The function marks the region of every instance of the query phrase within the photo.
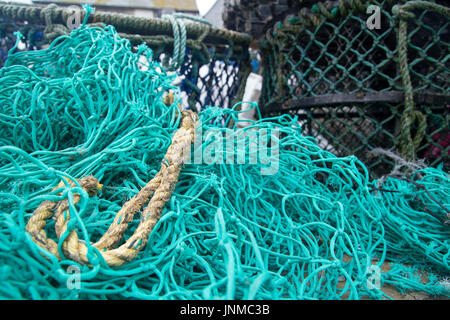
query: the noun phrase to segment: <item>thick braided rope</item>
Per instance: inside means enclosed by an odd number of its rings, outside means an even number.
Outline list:
[[[389,177],[383,184],[370,180],[367,168],[355,157],[337,157],[322,149],[314,139],[302,136],[298,118],[288,115],[260,120],[247,130],[278,129],[282,137],[279,141],[279,172],[275,175],[260,175],[262,165],[195,164],[183,169],[185,178],[177,187],[177,197],[172,196],[148,246],[135,260],[113,271],[100,261],[101,256],[89,242],[89,234],[105,233],[122,204],[121,200],[137,193],[145,183],[139,179],[156,166],[149,155],[162,159],[169,138],[179,121],[175,120],[174,100],[165,108],[162,102],[163,93],[173,89],[164,75],[146,74],[158,78],[144,85],[146,77],[131,63],[139,58],[129,59],[131,47],[123,48],[124,55],[110,52],[122,42],[111,27],[104,30],[84,28],[63,39],[63,46],[40,52],[10,55],[7,67],[2,69],[1,91],[3,136],[0,151],[0,224],[2,257],[0,271],[0,297],[43,299],[75,298],[174,299],[336,299],[381,298],[381,290],[369,290],[365,284],[370,277],[368,267],[388,261],[412,263],[414,267],[438,268],[448,275],[450,260],[446,226],[433,216],[442,217],[445,212],[439,204],[448,207],[450,190],[448,174],[439,169],[428,168],[411,177],[411,182]],[[60,201],[69,195],[71,220],[56,247],[62,260],[37,246],[23,227],[25,218],[44,200]],[[86,192],[77,184],[77,189],[43,195],[41,189],[55,186],[64,175],[82,177],[90,174],[101,177],[105,184],[118,186],[107,199],[94,198],[88,201]],[[75,262],[66,260],[62,245],[73,227],[78,227],[89,249],[89,264],[80,269],[80,290],[68,289],[69,266],[77,266]],[[61,56],[88,62],[85,67],[97,66],[98,59],[90,60],[94,52],[110,63],[102,70],[120,70],[118,77],[126,92],[116,92],[120,86],[101,78],[96,81],[92,74],[83,74],[83,83],[77,77],[85,68],[63,59],[71,68],[50,68]],[[449,292],[439,285],[438,278],[423,286],[402,265],[400,270],[380,273],[381,282],[395,284],[404,290],[419,289],[436,294]],[[72,122],[77,112],[52,113],[55,108],[65,104],[72,105],[74,95],[67,88],[103,81],[104,85],[100,90],[77,90],[80,119],[91,119],[92,126],[83,123],[68,127],[67,134],[56,129]],[[230,109],[209,108],[201,111],[202,131],[217,130],[224,135],[228,134],[222,118],[238,118],[238,113]],[[21,114],[31,114],[40,106],[47,108],[32,119],[33,126],[18,130],[24,119]],[[252,142],[249,138],[242,147],[235,144],[232,155],[246,154]],[[86,132],[100,140],[87,146]],[[147,99],[150,86],[162,89]],[[27,65],[35,75],[28,77],[22,65]],[[51,129],[50,133],[32,129],[43,127]],[[128,100],[124,93],[138,96],[133,100]],[[14,101],[14,97],[20,94],[27,99]],[[202,148],[209,146],[210,141],[200,141]],[[98,114],[112,114],[106,121]],[[151,71],[160,66],[149,62]],[[59,92],[58,85],[70,84]],[[104,43],[92,40],[102,36]],[[36,248],[47,257],[49,261],[36,252]],[[75,208],[76,193],[81,195]],[[66,55],[76,47],[74,56]],[[41,101],[36,107],[32,100]],[[137,102],[122,105],[124,101]],[[38,136],[26,138],[36,132]],[[423,190],[414,184],[424,185]],[[131,74],[133,81],[126,81]]]
[[[181,127],[175,134],[164,158],[159,172],[138,194],[125,204],[116,216],[110,227],[97,243],[92,245],[96,248],[104,251],[100,252],[109,266],[119,266],[135,258],[141,249],[145,247],[148,237],[159,219],[164,205],[170,198],[172,192],[178,180],[178,176],[186,159],[189,154],[190,146],[194,138],[195,125],[197,120],[197,115],[191,111],[184,111],[182,114]],[[48,239],[44,230],[45,220],[51,217],[56,207],[55,217],[56,221],[55,227],[58,238],[63,241],[62,248],[65,256],[82,264],[88,264],[88,246],[79,240],[76,232],[72,231],[64,238],[70,219],[68,199],[60,202],[45,201],[36,210],[28,222],[26,229],[38,245],[59,257],[58,250],[58,245],[55,241]],[[153,195],[148,205],[142,214],[141,221],[134,234],[122,245],[115,249],[108,250],[116,245],[122,237],[124,232],[135,215],[148,201],[152,193]],[[96,179],[91,176],[80,179],[80,185],[91,195],[95,194],[100,185]],[[73,198],[74,205],[79,201],[80,196],[75,194]],[[62,187],[58,184],[57,188]]]
[[[46,26],[44,30],[44,36],[48,41],[52,41],[56,38],[63,35],[69,35],[71,31],[69,28],[62,24],[53,24],[52,19],[55,19],[59,16],[55,13],[60,12],[60,9],[54,4],[50,4],[41,11],[40,15],[45,21]],[[84,19],[82,23],[83,26],[86,25],[90,15],[94,14],[96,10],[88,5],[83,5],[85,12]],[[67,21],[71,12],[70,12],[69,8],[63,8],[61,14],[63,21]],[[91,24],[91,26],[101,25],[101,22],[96,24]]]
[[[450,17],[450,7],[448,7],[431,2],[427,1],[409,1],[402,5],[398,8],[400,12],[407,12],[414,17],[414,14],[411,13],[412,10],[423,10],[434,11],[439,14],[449,17]]]
[[[135,34],[136,33],[143,35],[153,35],[170,34],[171,30],[171,25],[169,21],[155,18],[151,19],[140,17],[128,16],[123,14],[99,11],[89,17],[93,22],[101,22],[110,25],[114,25],[118,31]],[[0,3],[0,16],[10,18],[14,20],[26,20],[32,22],[45,22],[44,16],[41,14],[44,8],[39,6],[33,6],[20,4]],[[229,38],[235,43],[244,44],[246,45],[251,42],[251,37],[246,34],[208,26],[209,31],[208,40],[217,43],[227,43]],[[47,13],[49,13],[54,23],[66,22],[67,12],[64,7],[56,7],[54,6],[47,9]],[[205,25],[198,23],[189,23],[185,25],[188,38],[197,38],[205,33]]]
[[[311,9],[304,7],[298,12],[296,16],[287,16],[283,25],[280,21],[272,28],[268,29],[266,35],[266,41],[271,42],[273,39],[271,33],[280,35],[285,31],[296,32],[303,27],[317,27],[326,19],[330,20],[339,16],[343,17],[348,15],[351,13],[365,13],[371,1],[363,2],[359,0],[340,0],[336,3],[324,2],[318,2],[312,5]],[[398,0],[387,0],[388,3],[398,2]]]
[[[56,207],[58,206],[59,202],[46,200],[36,209],[26,225],[26,232],[28,232],[35,243],[42,248],[50,252],[59,258],[58,247],[57,243],[53,240],[48,238],[44,229],[47,219],[51,218]],[[97,179],[92,176],[87,176],[77,181],[83,189],[90,195],[94,195],[101,187]],[[52,191],[55,191],[65,186],[65,184],[62,180]],[[79,194],[74,194],[74,205],[78,202],[80,198]],[[75,185],[72,181],[67,181],[67,185],[72,187]]]
[[[408,159],[413,160],[416,155],[416,151],[419,147],[422,140],[426,132],[426,117],[418,110],[414,110],[414,99],[407,57],[407,51],[408,39],[407,35],[408,19],[416,17],[411,11],[416,9],[425,10],[432,10],[440,14],[450,17],[450,8],[424,1],[414,1],[401,5],[397,5],[392,8],[393,16],[399,18],[398,42],[399,62],[400,72],[402,76],[402,81],[405,92],[405,109],[402,115],[401,122],[400,149],[402,155]],[[413,124],[417,121],[417,134],[413,138],[411,132]]]
[[[213,27],[213,24],[207,20],[204,19],[199,17],[187,14],[179,13],[174,13],[173,16],[177,18],[182,18],[190,20],[207,25]]]
[[[402,115],[401,122],[401,127],[400,146],[402,155],[409,159],[415,159],[415,145],[411,135],[411,130],[416,117],[423,118],[414,109],[413,89],[411,82],[407,57],[407,21],[404,19],[400,19],[399,24],[398,49],[399,55],[399,66],[402,77],[402,82],[405,93],[405,109]]]
[[[324,17],[328,19],[332,19],[339,15],[342,16],[346,16],[353,12],[365,12],[371,1],[351,0],[339,0],[339,2],[333,4],[329,2],[318,2],[312,5],[311,9],[304,8],[299,11],[298,15],[299,21],[301,25],[308,26],[319,26],[322,21]],[[399,0],[389,0],[386,2],[393,2]]]
[[[124,204],[120,210],[116,215],[113,222],[107,231],[93,246],[100,250],[105,249],[109,249],[115,247],[121,239],[129,224],[133,219],[136,213],[140,211],[145,204],[149,202],[150,198],[161,183],[161,172],[158,172],[152,180],[147,183],[147,185],[142,188],[138,194]],[[57,237],[60,238],[66,229],[69,215],[68,208],[69,210],[69,204],[67,199],[61,202],[60,202],[55,212],[54,218],[56,222],[55,227]],[[66,212],[67,216],[64,215]]]

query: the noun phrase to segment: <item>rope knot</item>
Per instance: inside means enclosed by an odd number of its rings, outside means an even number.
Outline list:
[[[57,171],[52,167],[48,167],[46,171],[45,170],[45,175],[46,175],[52,178],[56,178],[57,176]]]
[[[342,266],[342,261],[338,260],[333,260],[330,265],[331,268],[341,268]]]
[[[56,17],[56,9],[58,9],[58,6],[55,4],[50,4],[41,10],[40,14],[40,18],[45,20],[45,24],[48,26],[51,26],[52,24],[52,19],[55,19]]]
[[[392,9],[392,13],[394,17],[394,18],[407,19],[414,19],[415,17],[414,13],[408,11],[401,5],[394,5]]]
[[[44,30],[44,35],[45,39],[52,41],[58,37],[61,36],[70,34],[70,30],[66,27],[63,25],[58,24],[54,25],[50,24],[49,26],[48,24]]]
[[[156,265],[152,263],[141,263],[140,266],[142,272],[146,272],[155,270],[156,269]]]

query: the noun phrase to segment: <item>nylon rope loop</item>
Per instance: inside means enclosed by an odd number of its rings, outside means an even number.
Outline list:
[[[52,18],[56,15],[56,10],[61,10],[56,4],[51,4],[42,9],[41,14],[45,21],[44,37],[49,41],[52,41],[60,36],[65,35],[69,35],[71,31],[66,25],[62,24],[53,24]],[[86,26],[88,21],[89,17],[95,13],[95,9],[87,4],[85,4],[82,6],[85,11],[84,17],[80,27]],[[69,14],[66,8],[62,10],[61,17],[65,22],[69,18]]]
[[[207,25],[211,28],[212,24],[209,21],[193,16],[185,14],[173,14],[171,15],[163,15],[162,18],[169,20],[171,24],[174,37],[173,48],[173,54],[172,59],[169,66],[167,66],[169,71],[174,71],[179,69],[183,65],[185,57],[186,51],[186,46],[187,38],[186,27],[182,19],[188,19],[200,23]],[[201,44],[208,34],[210,28],[206,28],[199,36],[198,40]]]
[[[130,200],[124,204],[107,231],[93,247],[100,250],[103,257],[109,266],[119,266],[135,258],[139,252],[145,247],[150,234],[160,217],[165,203],[169,200],[185,161],[190,154],[190,146],[195,138],[195,128],[198,118],[197,114],[189,110],[182,111],[181,126],[174,135],[171,143],[161,163],[161,169],[147,185],[141,189],[139,193]],[[59,202],[46,200],[36,209],[26,225],[26,231],[30,234],[33,241],[40,247],[49,251],[61,259],[58,249],[58,245],[55,241],[48,239],[44,230],[45,220],[50,218],[55,210],[55,228],[58,239],[62,240],[62,251],[65,256],[81,264],[89,264],[88,252],[91,246],[85,244],[79,240],[76,231],[72,230],[67,234],[70,217],[70,207],[78,203],[80,199],[80,194],[74,194],[72,202],[68,199]],[[135,214],[140,211],[147,202],[148,206],[144,209],[140,223],[133,235],[120,247],[112,249],[117,245]],[[95,195],[102,186],[95,177],[89,176],[79,180],[80,185],[89,196]],[[63,181],[53,189],[55,191],[63,186]]]
[[[407,28],[408,24],[407,19],[415,17],[412,13],[404,9],[403,6],[396,5],[392,8],[393,16],[397,18],[399,24],[398,31],[398,45],[399,65],[403,86],[405,93],[405,108],[400,121],[401,121],[400,148],[402,155],[411,160],[416,159],[415,151],[420,145],[421,140],[425,134],[424,130],[426,129],[426,120],[424,120],[424,116],[419,110],[414,110],[415,106],[413,95],[413,91],[409,69],[407,53],[407,36]],[[413,138],[411,131],[416,117],[421,124],[415,138]],[[425,128],[423,125],[425,122]]]
[[[414,105],[413,91],[407,58],[407,50],[408,42],[407,29],[408,25],[407,21],[416,17],[412,10],[431,10],[445,16],[450,17],[450,8],[433,3],[422,1],[411,1],[401,5],[395,5],[392,9],[393,16],[399,20],[398,37],[399,64],[403,85],[405,92],[405,109],[401,118],[402,132],[400,138],[400,147],[402,155],[411,160],[416,159],[416,151],[420,146],[420,144],[426,134],[427,123],[425,114],[418,110],[414,110],[415,104]],[[414,122],[417,122],[417,132],[413,138],[411,131]]]

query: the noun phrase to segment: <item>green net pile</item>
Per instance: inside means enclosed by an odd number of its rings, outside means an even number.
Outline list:
[[[177,88],[170,84],[173,80],[153,58],[151,50],[142,45],[134,51],[128,41],[120,38],[113,27],[97,28],[83,26],[67,36],[58,37],[45,51],[10,53],[4,68],[0,69],[0,296],[5,299],[335,299],[389,298],[382,290],[385,285],[393,285],[403,292],[409,289],[424,291],[433,295],[449,295],[445,279],[449,271],[449,228],[444,223],[450,203],[450,176],[440,169],[430,168],[418,171],[407,180],[389,177],[382,181],[371,181],[364,165],[354,156],[341,158],[321,149],[313,138],[302,136],[297,119],[288,115],[255,121],[243,130],[244,134],[261,129],[280,130],[279,139],[272,138],[279,146],[279,167],[276,174],[262,176],[260,164],[186,164],[180,176],[179,181],[144,249],[135,260],[116,268],[109,268],[89,243],[94,242],[106,231],[120,207],[157,173],[164,155],[179,124]],[[25,225],[33,212],[43,200],[56,200],[73,196],[68,189],[59,197],[50,191],[65,177],[78,178],[93,174],[104,186],[99,194],[90,198],[82,193],[67,232],[75,229],[91,250],[90,265],[80,265],[68,259],[59,260],[36,245],[25,231]],[[203,131],[225,132],[232,118],[237,124],[239,111],[210,107],[199,113]],[[249,152],[252,141],[246,140],[244,147],[236,145],[232,156]],[[45,229],[49,238],[56,239],[53,220],[49,220]],[[168,91],[175,92],[175,100],[169,108],[163,101]],[[124,237],[131,235],[139,221],[136,217]],[[74,267],[80,271],[79,286],[74,285]],[[213,142],[207,135],[200,147],[205,148]],[[377,271],[388,260],[392,262],[391,268]]]

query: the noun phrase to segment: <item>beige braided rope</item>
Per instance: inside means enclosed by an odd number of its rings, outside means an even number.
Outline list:
[[[190,154],[190,145],[194,141],[195,127],[198,117],[193,111],[182,111],[181,126],[175,134],[162,162],[161,169],[151,181],[134,197],[125,204],[117,214],[107,232],[93,246],[98,249],[109,266],[119,266],[135,258],[146,245],[150,234],[160,217],[165,204],[169,199],[178,179],[179,174],[187,158]],[[56,242],[47,238],[44,228],[46,219],[50,218],[55,210],[55,225],[56,233],[59,239],[65,232],[70,218],[68,200],[56,202],[45,201],[37,208],[28,222],[26,230],[38,245],[59,257]],[[79,241],[77,233],[73,229],[62,243],[62,249],[66,257],[83,264],[89,264],[87,256],[88,248],[83,242]],[[112,249],[120,240],[134,216],[147,202],[148,204],[142,214],[140,223],[132,236],[120,247]],[[102,187],[94,177],[88,176],[79,180],[80,185],[92,196]],[[81,195],[75,194],[73,198],[74,204],[79,201]],[[54,190],[63,186],[61,182]]]
[[[53,239],[48,239],[45,231],[43,230],[46,224],[46,220],[50,218],[53,214],[53,212],[60,202],[56,201],[50,201],[46,200],[40,204],[40,206],[36,209],[26,225],[26,231],[30,234],[33,241],[42,248],[49,251],[59,258],[57,247],[57,243]],[[91,197],[102,187],[98,182],[98,180],[92,176],[87,176],[77,181],[83,189],[88,192]],[[64,187],[65,183],[62,181],[51,191],[54,191],[60,188]],[[74,195],[74,204],[78,203],[80,196],[77,194]],[[72,187],[76,184],[68,180],[66,183]]]
[[[158,172],[156,176],[142,188],[138,194],[124,204],[120,210],[116,215],[113,222],[105,234],[93,245],[100,250],[114,248],[122,237],[128,226],[128,225],[133,219],[136,213],[139,212],[144,205],[149,202],[150,198],[161,182],[161,172]],[[66,230],[66,224],[70,218],[70,215],[68,211],[66,212],[67,216],[65,219],[64,213],[69,207],[67,198],[66,200],[60,202],[54,214],[56,235],[59,239]]]

